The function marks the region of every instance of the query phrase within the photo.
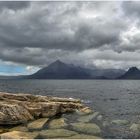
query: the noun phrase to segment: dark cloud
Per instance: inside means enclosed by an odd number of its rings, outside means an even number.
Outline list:
[[[43,66],[57,59],[60,59],[67,62],[74,62],[80,64],[92,66],[94,65],[108,67],[115,67],[115,63],[117,67],[128,67],[123,65],[126,60],[127,63],[132,62],[140,58],[138,56],[140,41],[139,35],[140,33],[140,29],[137,23],[140,10],[140,2],[25,2],[27,1],[20,2],[16,2],[0,2],[0,50],[0,59],[4,61],[9,61],[20,64],[39,66]],[[136,54],[135,57],[127,57],[126,56],[131,54],[129,52]],[[122,57],[125,56],[127,59],[127,60]]]
[[[30,2],[26,1],[0,1],[0,10],[8,9],[12,10],[16,10],[23,9],[29,6]]]
[[[53,3],[55,2],[43,3],[39,4],[34,1],[32,5],[29,9],[28,12],[24,11],[20,12],[17,12],[13,14],[9,13],[4,14],[1,18],[8,15],[8,19],[3,21],[0,25],[1,37],[1,42],[7,46],[16,47],[27,47],[25,46],[34,47],[38,47],[52,49],[56,49],[73,50],[71,51],[78,50],[82,50],[90,48],[96,48],[105,45],[114,43],[118,41],[120,32],[125,28],[124,22],[117,18],[118,22],[116,24],[115,18],[109,19],[99,15],[94,14],[95,18],[88,18],[88,13],[85,15],[80,15],[81,13],[86,14],[86,12],[87,8],[92,7],[95,8],[96,4],[98,8],[104,5],[98,4],[93,2],[91,7],[90,3],[83,2],[78,3],[72,2],[59,2]]]
[[[124,11],[124,13],[128,16],[140,16],[140,2],[138,1],[125,1],[122,3],[122,7]]]

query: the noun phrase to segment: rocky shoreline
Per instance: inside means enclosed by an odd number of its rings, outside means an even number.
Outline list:
[[[25,94],[18,94],[6,93],[0,92],[0,139],[58,139],[90,139],[113,138],[140,138],[140,122],[134,122],[129,120],[121,119],[113,119],[113,120],[106,118],[99,112],[86,106],[78,99],[53,97],[37,95]]]
[[[77,138],[90,138],[95,139],[100,138],[101,131],[98,125],[94,124],[90,124],[83,122],[82,123],[80,119],[77,123],[70,123],[72,124],[67,123],[67,118],[63,117],[62,118],[63,114],[71,114],[75,113],[81,116],[86,117],[86,115],[89,115],[93,113],[93,112],[90,108],[83,105],[79,99],[67,98],[51,97],[38,95],[24,94],[16,94],[6,93],[0,92],[0,138],[3,139],[26,139],[31,138],[29,139],[42,138],[72,138],[70,139]],[[89,118],[80,118],[83,119],[90,120],[90,119],[90,115]],[[87,131],[86,135],[83,133]]]
[[[73,112],[77,110],[81,110],[85,111],[90,110],[90,109],[86,107],[82,104],[80,100],[70,98],[66,98],[52,97],[36,95],[26,94],[16,94],[4,93],[0,93],[0,125],[12,125],[24,123],[35,119],[49,117],[53,117],[59,114],[70,112]]]

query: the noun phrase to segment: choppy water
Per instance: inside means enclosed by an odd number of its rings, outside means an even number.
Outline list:
[[[0,80],[0,91],[16,93],[20,92],[25,93],[30,93],[34,94],[47,95],[63,97],[68,97],[79,98],[83,100],[83,102],[92,108],[98,111],[106,118],[110,120],[117,119],[123,119],[128,120],[131,122],[138,122],[140,119],[140,81],[138,80]]]

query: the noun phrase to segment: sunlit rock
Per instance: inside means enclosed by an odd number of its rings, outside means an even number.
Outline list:
[[[44,118],[48,117],[49,118],[56,116],[58,114],[60,114],[74,112],[77,110],[80,110],[85,107],[81,102],[79,99],[67,98],[51,97],[38,95],[22,94],[13,94],[0,92],[0,125],[13,125],[23,123],[27,123],[25,122],[31,121],[35,119]]]
[[[4,133],[0,135],[0,138],[3,139],[33,139],[37,138],[38,134],[37,132],[26,132],[16,131],[12,131],[10,132]]]
[[[7,102],[6,103],[0,102],[0,115],[1,113],[0,117],[1,115],[0,120],[0,125],[4,125],[11,124],[11,125],[16,124],[25,123],[30,120],[33,120],[34,119],[32,115],[30,113],[24,106],[16,104],[11,104]]]
[[[61,128],[66,127],[64,126],[68,126],[67,125],[64,118],[57,118],[59,119],[54,119],[49,122],[48,127],[52,129]]]
[[[85,107],[81,109],[76,111],[77,114],[80,115],[87,115],[93,113],[93,109],[92,111],[89,107]]]
[[[18,126],[14,127],[8,130],[11,131],[17,131],[28,132],[28,128],[24,126]]]
[[[39,119],[29,123],[27,126],[29,130],[38,130],[43,129],[43,128],[48,121],[50,119],[46,118],[42,118],[40,119]]]

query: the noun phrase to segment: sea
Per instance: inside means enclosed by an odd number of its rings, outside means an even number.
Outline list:
[[[36,95],[56,96],[59,97],[77,98],[81,99],[83,103],[91,108],[96,111],[100,112],[105,119],[108,120],[115,120],[119,119],[123,120],[127,120],[131,123],[130,124],[139,122],[140,118],[140,81],[138,80],[0,80],[0,91],[2,92],[19,93],[28,93]],[[118,133],[113,132],[111,136],[111,134],[106,134],[106,138],[127,138],[127,134],[122,133],[119,137]],[[121,130],[120,126],[119,129]],[[123,126],[122,129],[123,131]]]

